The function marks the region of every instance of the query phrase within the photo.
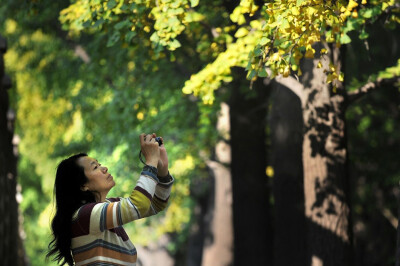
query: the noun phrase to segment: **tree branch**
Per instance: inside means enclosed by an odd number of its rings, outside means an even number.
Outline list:
[[[281,85],[285,86],[286,87],[299,97],[300,101],[301,101],[302,107],[304,107],[306,99],[305,98],[305,94],[303,93],[304,89],[304,86],[298,80],[291,76],[287,77],[286,78],[280,75],[276,77],[275,78],[274,80]]]
[[[361,87],[354,91],[350,92],[347,93],[348,104],[350,105],[351,104],[365,95],[383,86],[388,85],[393,85],[393,87],[395,83],[400,82],[400,76],[396,76],[391,78],[385,79],[379,78],[375,81],[373,82],[369,82],[365,84]]]

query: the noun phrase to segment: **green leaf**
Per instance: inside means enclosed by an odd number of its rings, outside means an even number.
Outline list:
[[[114,25],[114,27],[116,30],[120,30],[125,27],[130,27],[132,24],[133,23],[128,20],[124,20],[122,21],[121,21]]]
[[[101,18],[95,22],[93,26],[93,27],[97,27],[103,24],[104,24],[104,20],[105,19]]]
[[[251,69],[252,68],[252,64],[251,61],[249,61],[245,69],[247,71]]]
[[[286,19],[282,19],[281,23],[281,27],[282,29],[286,29],[290,27],[289,21]]]
[[[307,0],[297,0],[296,2],[296,6],[300,6],[302,3],[306,1]]]
[[[128,4],[124,4],[119,8],[122,10],[129,10],[129,5]]]
[[[371,118],[368,116],[366,116],[362,118],[359,125],[358,126],[358,130],[359,132],[363,132],[369,128],[371,124]]]
[[[186,12],[185,15],[185,20],[188,22],[194,22],[203,20],[205,18],[204,15],[201,14],[197,12]]]
[[[282,42],[279,46],[281,49],[286,49],[293,44],[292,43],[291,41],[290,41],[286,41]]]
[[[359,38],[362,40],[366,39],[370,36],[369,35],[365,30],[364,28],[359,35]]]
[[[133,38],[134,37],[136,36],[136,32],[135,31],[132,31],[128,32],[125,36],[125,41],[129,43],[130,43]]]
[[[109,2],[108,0],[107,7],[110,9],[114,8],[117,4],[115,0],[110,0]]]
[[[248,73],[247,78],[249,80],[251,80],[256,76],[257,72],[255,69],[253,69]]]
[[[181,47],[181,45],[179,41],[175,39],[171,42],[170,42],[168,46],[170,50],[174,50],[180,47]]]
[[[358,19],[351,18],[349,19],[348,19],[346,24],[344,28],[344,32],[347,32],[352,31],[358,29],[359,29],[362,24],[362,19],[356,18]]]
[[[199,0],[190,0],[191,6],[191,7],[195,7],[199,4]]]
[[[343,44],[347,44],[351,42],[351,38],[346,34],[344,33],[340,38],[340,43]]]
[[[115,31],[109,38],[107,42],[107,45],[105,46],[110,47],[112,46],[119,41],[120,37],[120,32],[116,31]]]
[[[269,38],[265,37],[261,38],[261,39],[259,44],[263,46],[271,42],[271,40]]]
[[[266,72],[265,68],[263,68],[259,70],[257,75],[260,77],[268,77],[268,73]]]
[[[359,13],[362,17],[367,18],[371,18],[373,15],[373,9],[363,9],[359,11]]]
[[[258,48],[254,50],[254,56],[258,56],[262,55],[262,50]]]
[[[273,46],[277,47],[281,45],[285,40],[281,39],[275,39],[273,45]]]
[[[159,37],[157,33],[158,32],[154,32],[151,36],[150,39],[152,42],[157,43],[159,42]]]
[[[86,28],[90,27],[92,21],[88,21],[90,20],[86,21],[83,23],[82,24],[83,27]],[[97,21],[96,22],[97,24]]]

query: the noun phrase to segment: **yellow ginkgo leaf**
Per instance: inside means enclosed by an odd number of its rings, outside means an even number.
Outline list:
[[[349,11],[353,10],[354,8],[358,6],[358,3],[356,1],[352,0],[350,0],[348,4],[347,9]]]

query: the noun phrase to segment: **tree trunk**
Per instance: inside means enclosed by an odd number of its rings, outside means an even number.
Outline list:
[[[270,160],[273,167],[274,217],[274,231],[275,235],[274,248],[274,266],[280,266],[294,265],[299,266],[306,266],[306,241],[304,207],[303,170],[302,161],[303,123],[301,104],[300,99],[288,88],[278,83],[273,82],[273,92],[271,96],[272,107],[269,116],[269,120],[271,144]]]
[[[307,222],[307,235],[308,257],[312,266],[322,266],[351,265],[351,231],[350,210],[348,200],[347,148],[345,128],[345,91],[343,87],[334,88],[326,82],[326,75],[323,71],[328,67],[325,61],[325,67],[317,68],[318,60],[304,60],[302,83],[304,85],[303,96],[303,115],[304,127],[303,148],[304,187],[305,197],[305,214]],[[334,48],[331,52],[334,63],[340,64],[339,50]]]
[[[207,161],[207,166],[209,167],[214,183],[213,189],[210,194],[210,198],[207,219],[206,227],[207,234],[205,235],[203,251],[202,265],[206,266],[210,265],[223,266],[228,266],[233,264],[233,235],[232,212],[232,197],[231,174],[229,169],[225,165],[231,164],[231,151],[230,146],[223,140],[229,138],[230,133],[229,124],[229,108],[227,104],[221,103],[221,111],[218,119],[217,128],[222,139],[217,143],[215,151],[216,156],[215,161]]]
[[[398,210],[398,217],[397,234],[397,240],[396,257],[396,266],[400,266],[400,192],[397,196]]]
[[[270,216],[268,179],[265,172],[266,166],[266,133],[267,103],[268,91],[261,82],[255,82],[252,91],[249,92],[249,83],[245,78],[245,71],[234,69],[235,79],[231,84],[229,105],[230,113],[232,161],[231,166],[233,201],[234,251],[234,265],[271,265],[272,259],[272,245],[273,237],[271,231],[271,221]]]
[[[304,188],[304,203],[306,223],[306,243],[307,248],[306,255],[307,265],[318,266],[352,265],[352,239],[349,197],[349,190],[347,166],[347,144],[345,128],[346,93],[342,85],[338,83],[336,89],[326,82],[326,74],[324,70],[330,67],[325,57],[322,68],[317,68],[319,59],[312,60],[308,59],[303,60],[301,68],[304,73],[299,81],[292,77],[285,78],[279,77],[274,79],[279,83],[292,90],[302,102],[303,132],[302,156],[303,162]],[[335,48],[330,54],[335,65],[341,68],[341,61],[339,50]],[[316,47],[317,51],[322,47]]]
[[[0,217],[0,265],[24,265],[24,257],[21,239],[19,235],[18,206],[16,199],[16,176],[16,155],[14,155],[14,148],[12,143],[13,135],[13,119],[12,114],[9,109],[9,103],[7,90],[11,85],[10,79],[4,72],[4,66],[3,55],[7,49],[6,40],[0,35]]]

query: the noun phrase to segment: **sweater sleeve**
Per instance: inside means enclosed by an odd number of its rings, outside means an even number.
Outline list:
[[[173,180],[168,183],[162,184],[154,174],[146,171],[142,171],[136,185],[131,194],[128,198],[122,198],[110,199],[109,201],[98,203],[90,203],[83,206],[74,214],[72,227],[73,235],[76,236],[87,234],[94,234],[102,232],[107,229],[115,228],[132,221],[152,215],[157,213],[165,208],[167,204]],[[110,203],[110,200],[115,201]]]
[[[146,212],[146,217],[154,215],[165,209],[167,206],[171,191],[172,185],[174,183],[174,179],[171,175],[170,177],[169,175],[170,179],[168,182],[162,182],[160,181],[156,186],[155,192],[151,202],[150,207],[147,213]]]

